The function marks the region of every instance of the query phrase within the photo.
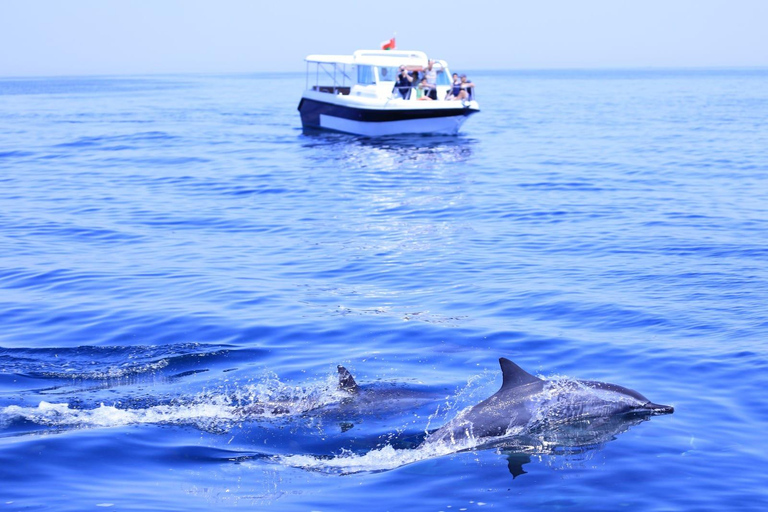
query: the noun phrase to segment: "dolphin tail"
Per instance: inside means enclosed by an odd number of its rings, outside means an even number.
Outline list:
[[[337,367],[339,375],[339,389],[346,391],[350,393],[356,393],[358,390],[358,385],[351,374],[344,366],[338,365]]]

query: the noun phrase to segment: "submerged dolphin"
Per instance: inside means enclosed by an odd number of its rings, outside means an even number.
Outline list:
[[[445,395],[441,392],[424,389],[417,389],[395,385],[394,383],[374,385],[369,384],[362,386],[357,383],[349,371],[342,365],[337,366],[339,380],[338,385],[338,390],[347,393],[340,406],[351,406],[355,408],[369,409],[373,408],[378,411],[390,409],[402,409],[411,405],[434,402]]]
[[[338,374],[338,383],[336,393],[319,396],[305,396],[298,400],[279,400],[258,401],[248,405],[241,410],[242,415],[253,417],[269,417],[303,415],[345,415],[362,413],[369,414],[400,410],[436,401],[443,396],[441,392],[409,387],[389,383],[359,385],[348,370],[340,364],[337,368]]]
[[[428,436],[425,443],[443,442],[452,444],[462,439],[472,438],[477,439],[529,433],[538,429],[543,430],[555,428],[559,425],[587,422],[591,419],[631,415],[646,416],[673,413],[673,406],[655,404],[636,391],[620,386],[602,382],[573,380],[545,381],[530,374],[505,357],[500,360],[503,379],[502,387],[494,395],[474,406]]]

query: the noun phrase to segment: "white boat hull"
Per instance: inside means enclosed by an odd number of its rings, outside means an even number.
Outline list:
[[[393,121],[373,122],[358,121],[320,114],[320,128],[346,133],[372,137],[406,134],[456,134],[466,119],[466,116],[458,116],[424,119],[399,120]]]
[[[428,102],[407,101],[396,99],[390,99],[383,102],[372,99],[338,95],[334,96],[324,93],[307,92],[303,97],[298,109],[300,113],[304,130],[323,129],[369,137],[375,137],[405,134],[456,134],[469,116],[480,111],[475,102],[432,101]]]

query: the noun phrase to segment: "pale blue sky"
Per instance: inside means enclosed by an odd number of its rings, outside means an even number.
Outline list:
[[[263,1],[227,0],[0,0],[0,76],[218,72],[303,71],[303,56],[312,53],[349,53],[360,48],[373,48],[396,32],[398,48],[424,50],[431,56],[448,60],[454,69],[507,69],[667,67],[768,67],[768,0],[528,0],[524,1],[450,0],[365,0],[279,0]]]

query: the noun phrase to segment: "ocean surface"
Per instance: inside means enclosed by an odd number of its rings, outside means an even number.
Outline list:
[[[465,511],[486,510],[765,511],[768,503],[768,70],[738,70],[543,71],[470,73],[482,111],[468,121],[458,136],[365,139],[339,134],[303,134],[296,108],[305,83],[303,74],[0,79],[0,510],[97,510]],[[587,379],[618,383],[675,408],[675,413],[597,428],[588,424],[524,446],[465,444],[461,450],[423,443],[424,436],[499,389],[499,356],[553,383]],[[337,364],[346,366],[370,399],[357,402],[337,388]]]

